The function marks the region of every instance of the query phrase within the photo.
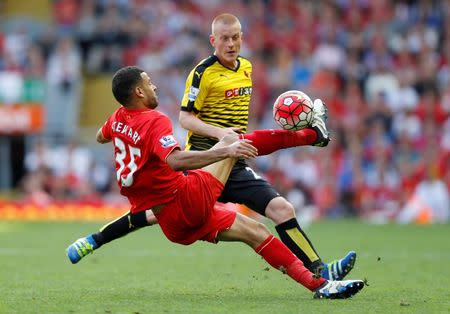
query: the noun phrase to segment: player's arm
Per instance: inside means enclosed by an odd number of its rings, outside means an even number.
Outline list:
[[[257,149],[252,145],[250,140],[239,140],[239,136],[235,133],[222,139],[213,147],[209,150],[205,151],[181,151],[177,141],[173,135],[173,128],[170,120],[165,114],[160,114],[159,118],[152,121],[152,131],[148,137],[148,148],[160,158],[160,160],[165,161],[173,170],[178,171],[203,168],[203,167],[228,158],[251,158],[257,156]]]
[[[112,140],[110,139],[105,138],[104,134],[103,136],[102,128],[101,128],[97,131],[96,138],[97,142],[102,144],[107,143],[108,143]]]
[[[236,127],[230,128],[221,128],[216,126],[210,125],[197,118],[194,112],[180,111],[179,118],[179,123],[184,129],[189,130],[198,135],[215,138],[218,140],[222,139],[226,135],[238,132],[241,129]]]
[[[214,138],[218,140],[222,139],[225,135],[234,133],[240,130],[237,128],[222,128],[208,124],[199,119],[196,115],[202,108],[205,99],[208,95],[209,91],[209,84],[205,74],[204,73],[205,69],[201,67],[197,67],[191,71],[186,80],[185,90],[181,105],[181,110],[179,116],[179,122],[182,127],[198,135]]]
[[[206,151],[182,151],[177,148],[173,150],[166,158],[166,162],[173,170],[178,171],[203,168],[204,167],[227,158],[252,158],[257,156],[257,149],[251,145],[251,141],[245,140],[238,140],[228,145],[227,140],[233,141],[232,137],[226,137],[225,141],[219,142],[226,146],[216,147],[216,146]]]

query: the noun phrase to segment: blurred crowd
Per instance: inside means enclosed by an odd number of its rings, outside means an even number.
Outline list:
[[[260,158],[254,162],[255,169],[265,176],[300,210],[314,206],[314,216],[323,217],[359,216],[373,221],[424,222],[445,222],[450,218],[450,2],[426,0],[412,1],[364,0],[308,1],[268,0],[161,0],[54,0],[53,6],[54,21],[52,25],[42,25],[25,17],[3,25],[0,34],[0,101],[6,104],[21,100],[43,101],[49,113],[44,139],[61,139],[49,143],[39,140],[26,158],[27,176],[23,179],[22,189],[42,201],[80,197],[102,198],[105,194],[114,201],[117,191],[113,183],[110,156],[96,153],[76,143],[82,81],[83,75],[94,75],[113,72],[123,65],[136,64],[150,73],[159,89],[161,109],[177,121],[180,101],[184,91],[185,78],[192,67],[212,52],[208,39],[212,18],[219,13],[229,12],[238,16],[242,22],[244,43],[241,54],[253,62],[253,88],[250,129],[276,128],[272,116],[272,103],[278,94],[291,89],[298,89],[327,102],[330,114],[329,125],[334,139],[327,148],[294,148]],[[184,132],[177,127],[178,139],[183,139]],[[12,86],[23,86],[21,94]],[[46,154],[54,157],[39,158]]]

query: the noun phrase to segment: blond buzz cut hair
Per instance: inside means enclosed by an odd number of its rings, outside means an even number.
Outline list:
[[[227,13],[223,13],[215,17],[211,25],[211,31],[214,36],[215,34],[217,25],[219,24],[228,25],[238,24],[240,29],[241,27],[241,25],[239,20],[235,15]]]

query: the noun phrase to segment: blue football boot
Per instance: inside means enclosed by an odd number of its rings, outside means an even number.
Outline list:
[[[331,281],[336,280],[341,280],[353,269],[356,259],[356,252],[350,251],[343,259],[337,260],[331,262],[323,265],[323,269],[321,271],[320,275],[324,278]]]
[[[96,249],[98,248],[98,246],[92,235],[89,235],[89,236],[81,238],[77,240],[67,248],[66,252],[68,257],[70,261],[74,264],[78,263],[82,258],[91,253]]]

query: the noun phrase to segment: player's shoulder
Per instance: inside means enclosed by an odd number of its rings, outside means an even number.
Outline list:
[[[134,111],[129,111],[125,109],[120,112],[116,112],[118,116],[124,118],[122,119],[128,120],[131,118],[134,122],[139,124],[146,125],[149,123],[152,124],[158,121],[170,121],[169,117],[161,111],[153,109],[147,109]]]
[[[214,55],[210,55],[210,56],[200,61],[191,71],[187,79],[187,81],[188,81],[192,82],[192,86],[196,87],[200,86],[200,81],[205,81],[201,79],[206,75],[208,75],[208,71],[206,71],[217,62],[218,62],[218,58]]]
[[[170,120],[168,116],[164,113],[158,110],[148,110],[148,113],[151,119],[156,120]]]
[[[217,56],[213,55],[211,55],[206,58],[202,60],[197,64],[195,68],[203,67],[206,68],[211,66],[215,63],[219,61],[218,60]]]
[[[166,130],[172,128],[172,121],[167,115],[162,112],[157,110],[153,109],[146,111],[139,115],[140,119],[140,125],[145,131],[145,135],[146,141],[153,141],[154,137],[159,135],[162,130]]]
[[[252,68],[252,64],[250,60],[245,57],[244,57],[240,55],[239,54],[238,58],[241,67],[250,68]]]
[[[115,110],[109,117],[109,120],[114,120],[119,119],[121,115],[124,111],[124,107],[122,106],[121,106]]]
[[[218,62],[218,58],[214,55],[210,55],[210,56],[202,60],[196,65],[192,71],[192,73],[197,75],[200,76],[209,68]]]

